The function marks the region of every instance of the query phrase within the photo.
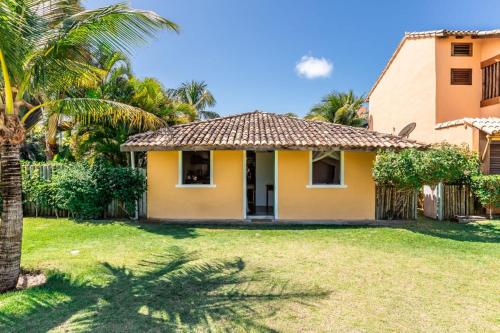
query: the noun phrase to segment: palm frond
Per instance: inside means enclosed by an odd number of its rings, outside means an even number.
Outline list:
[[[141,130],[152,130],[165,126],[164,122],[159,118],[153,114],[129,105],[113,101],[100,99],[86,98],[68,98],[64,99],[47,102],[47,106],[50,110],[50,113],[60,113],[74,118],[78,122],[83,125],[104,122],[113,125],[123,123],[127,124],[131,127]]]
[[[204,110],[202,111],[198,111],[199,115],[199,118],[203,120],[208,119],[210,119],[219,118],[220,116],[221,115],[214,111],[208,111]]]
[[[174,23],[160,16],[153,12],[140,10],[130,9],[126,4],[118,4],[97,9],[80,12],[67,18],[63,23],[68,28],[63,28],[62,34],[51,44],[51,51],[56,52],[62,48],[72,47],[89,46],[98,50],[103,45],[113,51],[130,52],[130,47],[145,43],[149,39],[153,38],[157,32],[163,29],[178,31],[179,27]]]

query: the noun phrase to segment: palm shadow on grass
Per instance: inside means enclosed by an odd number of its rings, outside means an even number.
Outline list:
[[[0,312],[0,332],[44,332],[55,328],[66,331],[132,332],[155,331],[170,332],[182,330],[223,331],[244,331],[275,332],[260,321],[273,315],[283,302],[299,302],[307,306],[315,306],[316,302],[327,297],[329,292],[315,288],[309,289],[302,287],[291,288],[286,282],[265,283],[270,279],[246,277],[243,273],[246,264],[239,258],[230,261],[200,262],[195,254],[186,252],[178,248],[172,248],[168,254],[157,256],[151,260],[143,261],[134,272],[106,264],[102,265],[112,277],[112,282],[104,286],[96,286],[89,283],[75,281],[60,273],[51,274],[46,286],[24,292],[19,299],[19,306],[27,311],[17,316]],[[65,300],[55,301],[46,296],[57,294]]]

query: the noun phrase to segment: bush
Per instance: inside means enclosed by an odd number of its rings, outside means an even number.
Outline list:
[[[45,207],[66,210],[73,216],[79,218],[96,218],[102,216],[113,199],[119,201],[123,209],[129,216],[133,214],[136,200],[140,199],[146,188],[145,177],[137,170],[121,167],[113,167],[102,161],[97,161],[91,165],[85,162],[61,164],[54,168],[50,181],[40,176],[39,165],[35,165],[31,168],[23,167],[23,192],[25,201],[35,204],[37,208]]]
[[[470,151],[466,148],[447,144],[439,144],[433,146],[427,150],[405,149],[398,152],[390,151],[381,151],[377,156],[373,169],[373,175],[376,182],[381,185],[393,186],[402,189],[418,189],[424,185],[435,185],[441,182],[448,184],[469,184],[472,177],[480,174],[479,167],[480,165],[478,155]]]
[[[140,199],[142,195],[146,190],[146,183],[145,178],[138,169],[132,169],[124,167],[112,167],[102,160],[98,160],[93,166],[91,172],[96,184],[96,190],[103,203],[105,208],[113,199],[118,201],[129,216],[133,214],[135,209],[135,202]]]
[[[480,174],[480,162],[477,153],[471,151],[465,146],[458,146],[444,143],[432,146],[429,150],[422,152],[422,164],[420,169],[422,181],[425,185],[435,185],[441,182],[452,185],[470,184],[472,177]]]
[[[500,175],[483,175],[479,176],[472,177],[472,187],[475,194],[479,199],[482,205],[489,210],[490,220],[492,217],[493,208],[500,207]]]
[[[39,164],[32,164],[30,165],[23,165],[21,170],[22,180],[22,190],[25,203],[26,202],[34,204],[36,208],[36,215],[38,215],[38,210],[41,208],[56,208],[56,205],[54,195],[54,188],[52,182],[44,178],[40,173],[40,168]]]
[[[378,185],[392,186],[401,189],[419,189],[422,185],[421,173],[420,169],[422,157],[422,152],[415,149],[405,149],[399,152],[389,151],[382,151],[378,153],[373,168],[373,176]]]
[[[74,217],[81,218],[95,218],[102,215],[103,205],[96,189],[95,182],[91,176],[90,167],[85,163],[70,163],[56,170],[53,175],[51,181],[54,188],[54,198],[57,208],[69,211]]]

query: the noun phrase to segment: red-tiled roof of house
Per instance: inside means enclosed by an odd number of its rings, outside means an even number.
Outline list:
[[[253,112],[168,127],[155,131],[138,134],[130,137],[121,147],[122,151],[177,150],[202,150],[225,149],[260,150],[288,149],[297,150],[331,150],[335,149],[352,150],[368,150],[373,151],[382,148],[398,149],[411,147],[416,148],[422,148],[426,145],[396,136],[374,132],[365,129],[318,121],[305,120],[289,116],[257,111]]]
[[[441,129],[450,127],[463,125],[466,126],[471,126],[491,135],[500,134],[500,118],[492,117],[487,118],[463,118],[436,124],[435,129]]]

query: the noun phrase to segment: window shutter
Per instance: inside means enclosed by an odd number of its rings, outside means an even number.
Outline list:
[[[500,143],[498,142],[492,142],[490,145],[490,174],[500,174]]]
[[[451,70],[451,84],[454,85],[472,85],[472,69],[468,68],[454,68],[452,69]]]
[[[454,56],[472,56],[472,43],[452,43],[452,50],[451,55]]]

